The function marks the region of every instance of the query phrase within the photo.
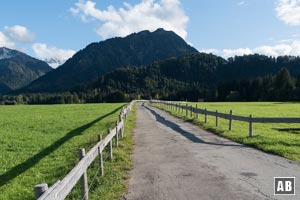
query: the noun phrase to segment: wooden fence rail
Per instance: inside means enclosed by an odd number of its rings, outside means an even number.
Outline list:
[[[157,100],[150,100],[150,103],[155,105],[164,106],[169,109],[175,109],[176,113],[178,109],[179,113],[183,114],[185,110],[185,115],[188,116],[188,112],[190,112],[191,117],[196,115],[195,119],[197,119],[199,114],[205,115],[204,116],[204,122],[207,123],[208,121],[208,116],[214,116],[216,121],[216,126],[218,126],[218,118],[221,118],[229,120],[229,129],[231,132],[232,128],[232,122],[233,120],[245,122],[249,123],[249,137],[253,137],[253,123],[300,123],[300,118],[281,118],[283,117],[277,118],[273,117],[269,118],[257,117],[253,117],[252,114],[248,116],[250,117],[234,115],[232,110],[230,110],[228,114],[226,113],[221,113],[216,110],[217,111],[209,111],[205,108],[206,109],[201,109],[196,106],[197,107],[190,106],[186,103],[180,102],[165,101]]]
[[[60,200],[65,199],[79,180],[81,180],[82,195],[82,199],[88,200],[88,194],[87,169],[97,157],[99,157],[100,171],[100,175],[103,176],[104,174],[103,162],[104,162],[102,153],[106,146],[109,146],[109,158],[111,159],[113,155],[113,151],[112,146],[113,140],[115,137],[115,143],[117,148],[119,137],[123,137],[124,131],[124,121],[131,110],[133,102],[131,102],[123,108],[119,116],[119,120],[116,122],[116,126],[111,130],[109,130],[107,135],[103,140],[100,134],[98,137],[98,143],[90,149],[90,151],[85,154],[85,149],[79,149],[79,156],[80,160],[77,164],[63,179],[58,181],[49,188],[47,184],[45,183],[34,186],[35,195],[36,199],[41,200]]]

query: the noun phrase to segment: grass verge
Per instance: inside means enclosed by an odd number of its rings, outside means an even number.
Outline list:
[[[204,123],[204,115],[199,115],[199,119],[195,119],[194,117],[190,117],[190,112],[187,117],[185,112],[179,113],[173,110],[169,110],[165,108],[160,108],[173,115],[197,125],[204,129],[234,141],[240,143],[271,153],[296,161],[300,160],[300,131],[282,131],[274,130],[274,128],[299,128],[299,124],[265,124],[255,123],[253,126],[254,137],[250,138],[248,136],[248,123],[237,121],[233,121],[233,127],[232,131],[228,131],[228,120],[219,118],[219,124],[217,128],[215,125],[215,117],[211,116],[208,117],[208,123]],[[230,109],[234,110],[234,114],[244,116],[248,116],[252,113],[254,117],[298,117],[300,110],[300,104],[298,103],[263,102],[247,103],[220,103],[197,103],[199,108],[206,108],[211,111],[219,110],[217,112],[229,113]],[[193,105],[195,108],[196,103],[188,103],[189,105]]]
[[[125,122],[125,128],[124,137],[119,140],[119,148],[113,148],[113,160],[104,162],[104,176],[102,177],[97,176],[94,180],[94,184],[90,191],[90,199],[97,199],[106,200],[119,199],[127,193],[128,187],[128,180],[130,176],[129,172],[133,167],[131,155],[132,155],[134,142],[133,137],[133,130],[136,125],[136,109],[134,105],[132,110]],[[93,176],[99,168],[97,161],[96,161],[89,171],[90,171],[89,182],[92,182]]]

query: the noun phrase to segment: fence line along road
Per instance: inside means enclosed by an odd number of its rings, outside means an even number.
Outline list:
[[[104,174],[103,162],[104,162],[102,153],[106,146],[109,146],[109,158],[111,159],[113,155],[113,140],[115,137],[115,145],[117,148],[118,144],[119,137],[123,137],[124,131],[124,121],[131,110],[134,102],[133,100],[132,102],[125,106],[123,108],[119,116],[119,120],[116,122],[116,126],[111,130],[109,130],[107,135],[103,140],[101,136],[102,135],[98,135],[99,142],[94,146],[92,148],[89,152],[85,153],[85,149],[79,149],[79,156],[80,160],[74,168],[61,180],[59,180],[49,188],[47,184],[45,183],[34,186],[35,195],[36,199],[41,200],[60,200],[65,199],[79,180],[81,180],[82,199],[88,200],[88,192],[87,169],[97,157],[99,157],[100,175],[103,176]]]
[[[170,101],[152,100],[150,100],[150,103],[154,105],[162,106],[167,109],[183,114],[185,111],[185,115],[188,116],[188,112],[190,112],[190,117],[194,116],[197,120],[198,118],[199,113],[200,114],[204,115],[204,120],[206,124],[208,121],[208,116],[214,116],[216,121],[216,126],[218,126],[218,118],[221,118],[229,120],[229,129],[231,132],[232,128],[232,121],[234,120],[238,121],[247,122],[249,123],[249,137],[253,137],[253,123],[300,123],[300,118],[281,118],[283,117],[277,118],[272,117],[270,118],[256,117],[252,117],[252,114],[249,115],[249,117],[234,115],[232,110],[230,110],[228,114],[226,113],[221,113],[217,111],[219,110],[213,111],[209,111],[205,108],[206,109],[201,109],[197,107],[197,104],[194,108],[193,106],[186,103]]]

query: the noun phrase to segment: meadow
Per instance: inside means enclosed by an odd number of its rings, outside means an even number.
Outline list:
[[[236,121],[232,121],[232,131],[228,130],[229,122],[227,120],[219,118],[219,124],[216,128],[215,121],[215,117],[211,116],[208,117],[208,123],[204,123],[204,115],[199,115],[199,119],[191,118],[190,116],[186,117],[185,114],[180,114],[173,111],[168,111],[175,115],[196,124],[205,129],[220,135],[234,141],[248,145],[270,153],[276,154],[295,161],[300,161],[300,131],[280,131],[276,129],[281,128],[300,128],[300,124],[273,124],[253,123],[253,137],[248,137],[249,124],[244,122]],[[188,103],[188,105],[198,106],[198,108],[207,109],[210,111],[216,111],[229,114],[229,110],[233,110],[234,115],[246,116],[248,117],[251,113],[253,117],[300,117],[300,103],[268,102],[223,102],[209,103],[205,102],[197,103]]]
[[[0,169],[0,199],[34,199],[33,186],[40,183],[46,183],[50,186],[58,180],[63,178],[75,165],[78,161],[78,148],[86,148],[87,152],[97,141],[97,136],[100,132],[104,137],[108,129],[114,126],[121,109],[124,104],[88,104],[66,105],[43,105],[29,106],[25,105],[13,106],[0,106]],[[129,177],[127,172],[132,166],[130,158],[133,142],[130,134],[135,124],[135,115],[131,114],[125,125],[125,136],[120,142],[119,149],[114,151],[115,156],[111,162],[105,162],[105,177],[94,177],[98,170],[97,163],[93,164],[88,171],[89,180],[94,182],[91,189],[91,199],[98,199],[100,195],[103,199],[112,199],[119,198],[126,190],[126,186],[125,179]],[[80,199],[80,188],[78,185],[70,195],[69,199]]]

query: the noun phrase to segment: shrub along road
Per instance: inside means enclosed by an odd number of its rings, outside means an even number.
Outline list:
[[[196,126],[182,120],[174,117],[167,113],[156,108],[141,105],[137,105],[137,125],[134,132],[135,141],[135,145],[133,157],[134,167],[131,173],[131,178],[129,182],[129,189],[128,194],[123,198],[128,199],[192,199],[291,199],[299,199],[300,195],[300,164],[281,157],[262,152],[258,150],[225,139],[203,130]],[[285,177],[296,177],[296,196],[274,196],[274,177],[278,176]]]

